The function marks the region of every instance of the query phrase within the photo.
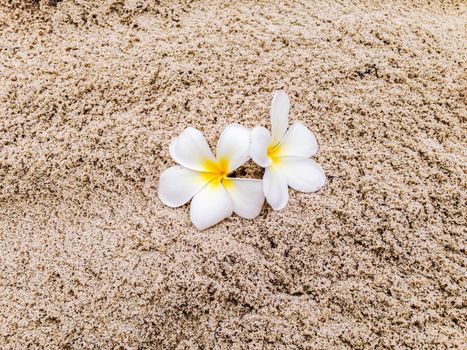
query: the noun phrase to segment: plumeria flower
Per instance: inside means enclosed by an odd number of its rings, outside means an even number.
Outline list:
[[[285,207],[288,201],[288,185],[299,192],[314,192],[320,189],[325,183],[326,179],[323,169],[313,160],[309,158],[317,153],[318,149],[317,140],[312,132],[300,122],[296,122],[288,129],[288,117],[290,106],[290,102],[286,93],[282,91],[276,91],[273,98],[271,109],[271,115],[272,133],[262,127],[257,127],[252,130],[251,139],[251,156],[254,162],[266,169],[263,178],[263,189],[267,201],[275,211]]]
[[[251,130],[236,124],[231,124],[224,129],[218,141],[216,157],[214,156],[206,140],[200,131],[191,127],[185,129],[170,145],[170,155],[180,165],[171,167],[163,172],[160,177],[159,188],[159,197],[163,203],[171,207],[178,207],[185,204],[191,199],[190,216],[194,225],[201,230],[216,224],[234,212],[243,218],[254,219],[260,212],[264,202],[262,180],[233,178],[227,176],[250,159],[249,151]]]

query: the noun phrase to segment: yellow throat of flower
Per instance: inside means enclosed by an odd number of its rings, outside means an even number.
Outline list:
[[[273,144],[269,145],[267,151],[267,155],[272,159],[273,163],[277,163],[279,159],[279,157],[281,146],[280,144],[276,145]]]
[[[214,185],[221,183],[225,186],[229,185],[232,181],[227,178],[228,172],[228,161],[226,158],[222,158],[217,161],[210,160],[208,159],[203,162],[203,166],[205,170],[202,174],[203,180],[208,181]]]

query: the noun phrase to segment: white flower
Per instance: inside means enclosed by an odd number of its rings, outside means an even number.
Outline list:
[[[191,127],[185,129],[170,145],[170,156],[181,166],[174,166],[164,171],[160,176],[159,189],[159,196],[162,202],[171,207],[177,207],[186,203],[192,198],[190,213],[191,220],[196,227],[201,230],[216,224],[233,213],[250,220],[260,213],[264,200],[262,180],[233,178],[227,176],[250,158],[249,154],[251,130],[236,124],[231,124],[225,128],[218,141],[216,158],[212,153],[206,140],[200,131]]]
[[[274,210],[279,210],[285,207],[288,201],[288,185],[299,192],[315,192],[325,184],[326,179],[323,169],[313,160],[309,158],[317,153],[318,149],[317,140],[311,131],[301,123],[296,122],[288,129],[288,115],[290,107],[289,99],[286,93],[282,91],[276,91],[273,98],[271,109],[272,136],[264,127],[257,127],[252,130],[251,137],[251,158],[259,165],[266,168],[263,178],[263,188],[266,199]]]

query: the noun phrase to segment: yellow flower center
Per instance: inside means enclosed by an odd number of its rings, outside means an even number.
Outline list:
[[[226,158],[222,158],[217,161],[215,161],[208,159],[203,162],[203,166],[206,171],[200,174],[206,182],[210,181],[209,182],[214,185],[221,183],[225,186],[231,185],[231,180],[227,179],[228,171],[228,161]]]
[[[269,145],[267,151],[267,155],[272,159],[273,163],[277,163],[278,162],[281,148],[281,146],[280,144],[276,145],[273,144]]]

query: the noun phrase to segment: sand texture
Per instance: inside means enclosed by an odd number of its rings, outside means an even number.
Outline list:
[[[0,11],[0,349],[465,349],[467,320],[466,189],[466,4],[446,1],[369,2],[363,1],[274,1],[39,0],[1,0]],[[316,133],[321,149],[316,159],[328,175],[328,183],[319,193],[307,194],[290,190],[290,204],[278,213],[266,205],[258,218],[252,221],[233,216],[212,228],[198,233],[189,220],[189,205],[174,210],[163,205],[156,194],[160,172],[174,164],[167,149],[171,139],[189,125],[200,129],[213,146],[225,126],[236,121],[248,127],[268,126],[272,92],[283,88],[291,97],[290,121],[301,120]],[[250,162],[237,172],[237,176],[262,177],[262,169]]]

